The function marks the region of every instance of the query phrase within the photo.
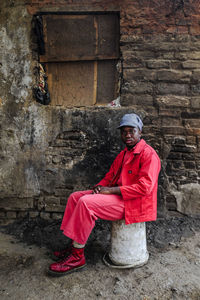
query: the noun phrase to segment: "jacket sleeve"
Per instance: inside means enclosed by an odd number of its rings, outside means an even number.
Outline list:
[[[124,200],[130,200],[136,198],[150,195],[154,187],[157,183],[158,177],[160,170],[160,160],[156,153],[150,151],[146,153],[144,152],[141,157],[140,164],[140,169],[136,180],[135,183],[128,185],[120,186],[121,193]]]

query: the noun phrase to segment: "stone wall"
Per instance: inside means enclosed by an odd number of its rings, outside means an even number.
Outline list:
[[[186,214],[200,214],[200,85],[200,27],[199,22],[200,10],[199,1],[152,1],[149,7],[149,1],[63,1],[30,1],[26,0],[8,1],[2,0],[0,6],[0,146],[1,151],[0,174],[0,217],[2,221],[26,216],[61,219],[68,195],[73,191],[90,187],[99,181],[108,169],[115,156],[122,147],[116,127],[122,115],[127,112],[136,112],[142,117],[145,125],[143,135],[146,141],[156,149],[162,161],[162,169],[159,180],[158,206],[160,217],[165,217],[175,211]],[[34,69],[38,58],[33,42],[32,19],[34,13],[42,12],[98,11],[120,11],[120,25],[121,77],[120,108],[112,108],[105,106],[78,107],[70,108],[39,105],[32,96],[32,89],[35,83]]]

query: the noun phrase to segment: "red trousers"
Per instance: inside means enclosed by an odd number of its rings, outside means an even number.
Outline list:
[[[95,224],[95,222],[98,218],[112,221],[124,219],[125,215],[124,200],[123,202],[122,196],[116,195],[93,194],[91,189],[86,191],[80,191],[72,193],[68,199],[64,215],[61,226],[61,230],[63,230],[64,235],[81,244],[85,244]]]

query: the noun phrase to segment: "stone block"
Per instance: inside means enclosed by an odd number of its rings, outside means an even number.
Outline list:
[[[153,97],[149,95],[143,94],[145,95],[133,95],[130,94],[126,95],[122,95],[121,98],[121,105],[124,106],[136,105],[145,106],[152,106],[153,104]]]
[[[195,178],[196,180],[198,176],[198,172],[194,171],[195,170],[192,170],[188,171],[188,177],[195,180]]]
[[[170,96],[161,96],[156,98],[156,101],[159,106],[174,107],[189,107],[190,105],[190,101],[188,97],[183,97],[172,95],[168,95]]]
[[[6,215],[7,218],[10,219],[16,219],[17,215],[18,214],[14,211],[8,211]]]
[[[200,61],[190,60],[186,61],[185,60],[182,64],[183,69],[200,69]]]
[[[139,57],[136,56],[134,52],[130,51],[125,51],[123,54],[123,60],[122,64],[124,68],[140,68],[145,67],[145,63],[143,58]]]
[[[191,107],[194,108],[200,109],[200,96],[196,96],[198,97],[193,97],[190,99],[191,103]]]
[[[41,198],[38,202],[38,209],[40,210],[44,209],[46,211],[53,212],[51,211],[59,212],[63,212],[65,207],[61,205],[60,204],[60,199],[59,197],[55,197],[51,196],[52,197],[45,197],[42,201]]]
[[[184,111],[181,113],[181,117],[185,119],[199,119],[200,117],[200,111],[196,110],[192,110],[194,111]]]
[[[167,159],[174,160],[181,160],[182,158],[182,154],[181,153],[171,152],[170,151],[169,157],[168,155]]]
[[[173,147],[173,151],[176,152],[189,153],[193,153],[197,152],[197,147],[194,145],[174,145]]]
[[[188,58],[192,60],[200,60],[200,51],[190,51],[188,54]]]
[[[171,51],[167,52],[161,52],[157,54],[159,54],[159,58],[160,57],[167,60],[173,60],[174,58],[174,52],[169,52]]]
[[[45,212],[41,212],[40,215],[41,218],[46,220],[50,220],[51,218],[51,217],[50,213]]]
[[[196,137],[194,136],[187,136],[186,139],[187,144],[196,144]]]
[[[176,58],[174,59],[183,60],[187,60],[189,57],[189,52],[176,52],[174,56]]]
[[[45,211],[50,212],[63,212],[65,211],[65,207],[67,206],[61,205],[51,204],[47,204],[45,207]]]
[[[187,169],[195,169],[196,167],[196,166],[195,162],[191,161],[185,161],[184,163],[184,167]]]
[[[191,94],[193,95],[197,95],[197,97],[200,93],[200,83],[196,84],[192,84],[191,87]]]
[[[147,67],[151,69],[159,69],[163,68],[168,69],[170,66],[170,61],[168,60],[164,60],[159,59],[155,60],[148,60],[146,63]]]
[[[192,74],[193,73],[189,71],[185,71],[179,70],[181,71],[173,70],[161,70],[157,72],[157,78],[159,81],[176,82],[186,82],[184,83],[190,82],[190,78]]]
[[[184,165],[182,161],[180,160],[176,160],[178,161],[173,161],[172,163],[172,167],[175,169],[183,169],[184,167]]]
[[[175,126],[180,126],[181,124],[180,119],[176,117],[166,117],[162,118],[161,124],[162,126],[166,126],[171,125],[172,127]]]
[[[125,80],[130,82],[132,80],[151,81],[155,81],[156,77],[156,72],[148,69],[125,69],[123,73],[124,77]]]
[[[63,216],[63,214],[61,213],[52,213],[52,219],[57,220],[62,220]]]
[[[6,212],[4,211],[0,211],[0,218],[5,218],[6,216]]]
[[[186,141],[186,138],[184,137],[175,137],[173,143],[175,145],[181,145],[181,146],[185,145]]]
[[[28,211],[21,211],[17,213],[17,218],[24,218],[28,215]]]
[[[172,195],[174,195],[176,199],[177,206],[177,210],[182,213],[190,215],[190,214],[195,215],[199,214],[200,212],[200,203],[199,199],[200,191],[200,184],[194,183],[188,183],[190,184],[185,184],[180,186],[178,191],[173,188],[170,190]]]
[[[165,117],[174,117],[179,118],[181,114],[181,110],[175,109],[177,110],[172,110],[169,108],[167,108],[159,107],[159,116],[163,117],[167,116]]]
[[[189,119],[185,120],[185,125],[193,128],[200,128],[200,118],[198,119]]]
[[[189,85],[185,84],[171,83],[166,83],[162,82],[157,84],[157,93],[163,95],[167,94],[178,95],[188,95],[189,89]]]
[[[31,218],[35,218],[39,216],[39,212],[37,211],[29,211],[29,217]]]
[[[192,79],[193,82],[197,82],[197,84],[200,80],[200,70],[193,70],[191,79]]]
[[[185,133],[185,128],[180,126],[178,127],[179,126],[174,127],[170,126],[162,126],[161,131],[163,134],[168,135],[166,134],[170,135],[174,134],[175,135],[184,135]]]
[[[19,210],[23,209],[22,210],[28,209],[33,207],[33,199],[29,198],[18,198],[12,197],[14,198],[7,198],[1,199],[0,204],[0,208],[3,208],[8,210],[10,209]]]
[[[182,155],[181,155],[183,160],[186,161],[195,161],[195,153],[182,153]]]
[[[153,84],[149,82],[141,82],[136,81],[132,80],[134,81],[126,82],[126,83],[122,85],[121,91],[122,95],[123,93],[140,94],[144,94],[148,93],[149,94],[153,93]]]

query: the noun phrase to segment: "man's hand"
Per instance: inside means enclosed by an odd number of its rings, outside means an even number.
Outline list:
[[[93,189],[93,193],[97,194],[101,192],[100,191],[102,187],[101,185],[97,185],[99,186],[95,186]]]
[[[104,194],[114,194],[121,195],[121,191],[119,187],[104,187],[99,185],[99,186],[94,187],[93,190],[94,193],[99,194],[97,193]]]

